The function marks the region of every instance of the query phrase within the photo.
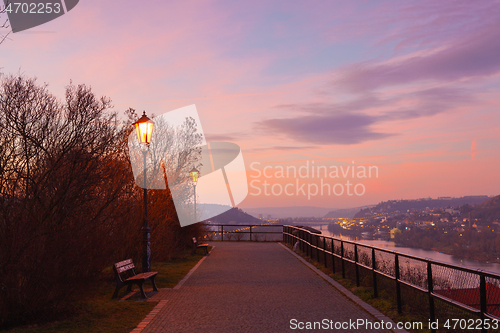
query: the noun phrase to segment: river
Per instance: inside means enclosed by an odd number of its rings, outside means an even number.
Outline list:
[[[396,246],[394,242],[381,240],[364,240],[357,240],[357,242],[373,246],[389,249],[398,252],[409,254],[420,257],[448,263],[459,266],[487,271],[498,274],[500,274],[500,263],[492,263],[475,260],[472,259],[462,258],[435,251],[415,248],[403,247]],[[334,235],[327,229],[328,225],[326,224],[316,225],[312,223],[304,223],[304,225],[308,225],[321,231],[323,235],[350,240],[355,240],[349,236],[341,235]]]

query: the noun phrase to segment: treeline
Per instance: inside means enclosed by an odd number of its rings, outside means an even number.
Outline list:
[[[497,257],[500,256],[500,235],[492,231],[487,228],[483,228],[479,230],[473,229],[466,229],[461,232],[451,230],[445,233],[441,230],[412,228],[414,229],[404,231],[396,235],[395,242],[399,245],[410,247],[441,251],[458,256],[463,257],[480,260],[497,260]]]
[[[387,213],[399,211],[400,212],[415,211],[413,210],[421,211],[427,208],[431,209],[436,208],[454,207],[468,204],[471,205],[480,204],[489,199],[488,196],[465,196],[458,198],[437,199],[417,200],[391,200],[379,203],[375,207],[371,207],[360,210],[359,212],[355,214],[355,218],[361,218],[373,215],[375,213],[381,213],[379,212]]]
[[[65,98],[62,102],[49,92],[47,85],[37,84],[36,79],[8,76],[0,82],[0,329],[21,323],[55,319],[72,311],[73,302],[79,292],[100,283],[103,269],[118,261],[132,257],[136,263],[141,263],[143,202],[142,191],[135,183],[128,156],[127,138],[132,129],[131,123],[137,118],[134,110],[128,110],[129,120],[125,123],[119,123],[116,113],[111,112],[111,100],[105,97],[97,97],[88,86],[71,84],[66,87]],[[177,255],[198,232],[199,226],[180,228],[170,193],[166,190],[150,190],[148,196],[149,218],[152,231],[152,261],[164,260]],[[190,164],[183,169],[189,171]]]

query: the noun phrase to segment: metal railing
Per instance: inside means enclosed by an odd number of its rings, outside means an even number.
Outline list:
[[[473,326],[477,331],[480,327],[482,332],[487,332],[488,325],[493,328],[492,322],[500,321],[500,275],[484,271],[467,268],[359,243],[313,233],[301,228],[285,225],[283,229],[283,241],[292,246],[296,245],[306,255],[332,269],[333,273],[341,272],[343,279],[347,276],[355,281],[357,288],[362,284],[373,289],[374,298],[377,298],[382,291],[395,297],[398,313],[409,311],[428,317],[432,323],[438,318],[441,323],[448,321],[452,328],[457,322],[449,322],[450,319],[470,317],[469,322],[465,320],[466,324],[476,320]]]
[[[277,224],[205,224],[205,234],[204,239],[209,240],[232,241],[230,240],[243,241],[283,241],[283,225]],[[278,229],[275,231],[266,231],[270,229]],[[213,230],[215,226],[217,230]]]

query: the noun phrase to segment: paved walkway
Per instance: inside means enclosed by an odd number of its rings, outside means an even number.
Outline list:
[[[355,332],[390,332],[386,330],[368,329],[360,326],[358,330],[346,328],[342,329],[304,330],[294,329],[293,318],[298,322],[320,322],[325,319],[330,323],[355,321],[359,319],[375,322],[375,318],[304,264],[296,257],[281,245],[276,243],[226,242],[217,242],[211,253],[178,289],[162,289],[150,300],[161,301],[145,321],[134,331],[151,332],[232,332],[275,332],[302,331],[312,332],[316,331]]]

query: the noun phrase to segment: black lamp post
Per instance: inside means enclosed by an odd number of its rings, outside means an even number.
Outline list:
[[[191,179],[193,183],[194,193],[194,220],[196,224],[196,186],[199,176],[199,171],[195,168],[193,168],[190,172]]]
[[[153,129],[153,122],[146,115],[145,110],[143,114],[133,125],[135,126],[138,138],[139,143],[147,146],[147,149],[143,149],[144,165],[144,196],[143,194],[144,201],[144,222],[142,230],[143,230],[143,251],[142,272],[151,272],[151,258],[150,235],[150,228],[148,222],[147,199],[147,172],[146,157],[149,149],[149,145]]]

